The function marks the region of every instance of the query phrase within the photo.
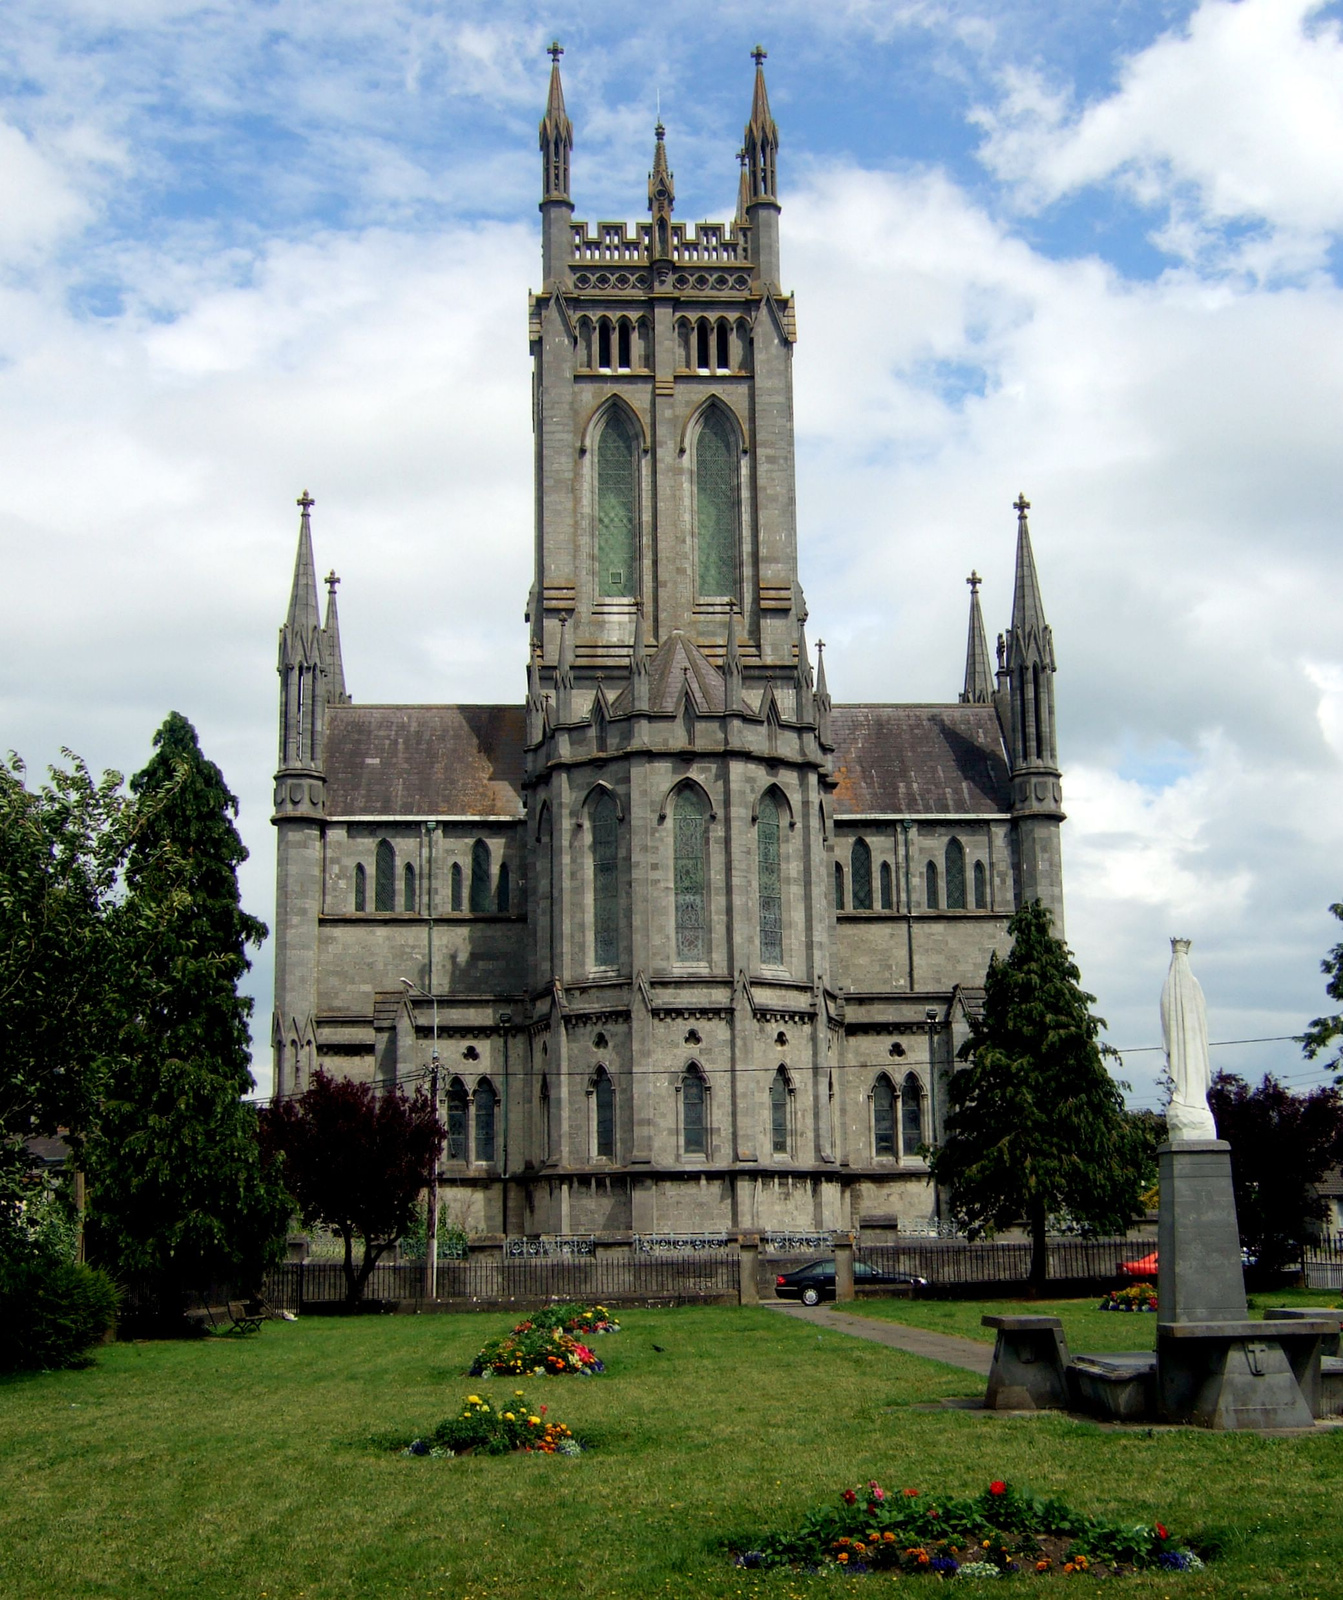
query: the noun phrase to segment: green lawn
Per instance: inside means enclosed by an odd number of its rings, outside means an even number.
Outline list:
[[[1072,1354],[1153,1349],[1158,1315],[1147,1313],[1116,1313],[1099,1311],[1100,1296],[1095,1295],[1082,1299],[1054,1300],[998,1300],[991,1302],[883,1299],[857,1301],[841,1309],[992,1344],[995,1332],[982,1326],[981,1318],[985,1313],[1059,1316]],[[1251,1297],[1251,1316],[1260,1316],[1268,1306],[1330,1306],[1338,1295],[1318,1290],[1287,1290]]]
[[[1299,1597],[1343,1595],[1343,1432],[1285,1441],[1174,1430],[1107,1432],[1057,1416],[1015,1417],[918,1407],[977,1389],[973,1376],[756,1308],[626,1312],[624,1332],[600,1342],[608,1376],[533,1381],[528,1389],[597,1446],[581,1458],[406,1459],[379,1445],[377,1437],[425,1430],[483,1382],[462,1376],[474,1349],[513,1320],[501,1314],[324,1320],[268,1325],[255,1339],[109,1347],[90,1370],[0,1382],[0,1593],[8,1600],[78,1597],[285,1600],[395,1596],[531,1597],[832,1596],[890,1581],[741,1573],[727,1566],[714,1540],[788,1525],[849,1482],[868,1479],[970,1494],[998,1475],[1066,1496],[1082,1508],[1136,1521],[1160,1518],[1179,1531],[1225,1530],[1229,1553],[1203,1576],[1126,1579],[1126,1595]]]

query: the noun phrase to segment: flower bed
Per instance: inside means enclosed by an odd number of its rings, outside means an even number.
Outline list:
[[[470,1375],[536,1376],[595,1375],[605,1371],[604,1364],[590,1348],[559,1328],[547,1329],[521,1324],[510,1333],[486,1343],[469,1369]]]
[[[563,1303],[543,1308],[516,1325],[513,1331],[518,1334],[535,1329],[549,1331],[557,1328],[566,1333],[583,1336],[616,1333],[620,1331],[620,1323],[613,1319],[608,1309],[600,1305],[589,1306],[578,1303]]]
[[[514,1452],[577,1455],[583,1448],[565,1424],[546,1420],[547,1406],[543,1404],[532,1411],[520,1389],[503,1409],[476,1395],[466,1396],[460,1415],[442,1421],[428,1438],[417,1438],[402,1450],[402,1455],[441,1458],[477,1453],[495,1455]]]
[[[1000,1577],[1017,1574],[1086,1573],[1117,1575],[1145,1569],[1180,1571],[1201,1569],[1199,1556],[1175,1541],[1163,1525],[1119,1525],[1081,1514],[1057,1499],[1040,1497],[996,1479],[977,1499],[929,1497],[912,1488],[890,1495],[875,1482],[842,1492],[836,1502],[813,1511],[795,1532],[771,1536],[758,1548],[735,1556],[739,1567],[841,1568],[853,1572],[885,1571],[944,1577]]]
[[[1149,1283],[1144,1282],[1117,1290],[1110,1290],[1098,1308],[1103,1311],[1140,1312],[1156,1312],[1158,1308],[1156,1289]]]

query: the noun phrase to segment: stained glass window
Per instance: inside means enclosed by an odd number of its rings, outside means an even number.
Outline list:
[[[492,1162],[495,1158],[496,1093],[488,1080],[482,1079],[477,1086],[475,1094],[475,1159],[479,1162]]]
[[[783,932],[780,857],[780,819],[778,803],[772,795],[766,794],[760,802],[757,827],[761,963],[779,965],[783,964]]]
[[[683,1146],[685,1154],[707,1155],[706,1099],[704,1079],[693,1069],[685,1073],[682,1084]]]
[[[470,911],[476,914],[489,912],[493,909],[491,891],[491,865],[489,848],[485,841],[479,839],[473,844],[470,889]]]
[[[988,909],[986,868],[982,861],[975,861],[973,877],[974,885],[974,904],[976,909],[983,910]]]
[[[954,838],[947,845],[945,855],[945,874],[946,908],[951,909],[966,909],[966,899],[965,852],[959,840]]]
[[[893,876],[891,864],[883,861],[880,868],[880,905],[882,910],[893,910]]]
[[[844,870],[840,862],[834,862],[834,887],[835,909],[839,911],[844,909]]]
[[[618,924],[619,896],[618,869],[618,820],[616,802],[610,794],[603,794],[594,805],[592,815],[594,963],[599,966],[615,966],[619,958]]]
[[[599,1158],[614,1159],[614,1091],[612,1082],[605,1070],[600,1069],[594,1086],[595,1132],[596,1154]]]
[[[412,864],[407,861],[403,870],[403,911],[413,913],[416,909],[416,897],[415,870]]]
[[[698,591],[701,596],[728,597],[736,595],[737,511],[736,443],[727,421],[717,409],[709,411],[700,430],[696,450],[698,565]]]
[[[785,1155],[789,1151],[788,1116],[789,1089],[785,1070],[782,1065],[777,1070],[772,1081],[770,1091],[771,1139],[772,1153]]]
[[[460,864],[453,862],[450,874],[450,909],[455,912],[461,912],[463,908],[463,873]]]
[[[541,1148],[541,1155],[543,1163],[551,1158],[551,1102],[548,1077],[543,1074],[539,1089],[539,1113]]]
[[[507,862],[503,862],[500,867],[497,894],[497,910],[501,913],[508,913],[511,908],[511,878]]]
[[[901,1092],[901,1131],[902,1153],[907,1159],[915,1156],[922,1141],[922,1122],[920,1085],[915,1075],[911,1073],[905,1077]]]
[[[636,441],[629,422],[619,409],[610,410],[601,431],[597,454],[597,524],[598,596],[622,597],[635,595],[636,510],[637,506]]]
[[[895,1093],[891,1081],[884,1073],[877,1078],[873,1093],[874,1147],[876,1156],[896,1156],[895,1112]]]
[[[453,1079],[449,1087],[447,1099],[447,1150],[449,1161],[467,1161],[467,1132],[468,1100],[467,1091],[460,1079]]]
[[[380,912],[395,912],[395,852],[390,842],[384,839],[377,844],[375,855],[375,911]]]
[[[870,848],[864,839],[858,839],[851,849],[851,908],[855,910],[872,910],[872,862]]]
[[[354,908],[356,912],[364,912],[367,908],[366,870],[362,863],[356,865],[354,877]]]
[[[707,817],[707,804],[700,789],[686,786],[678,793],[674,810],[674,881],[676,952],[678,960],[707,960],[705,837]]]
[[[926,889],[925,900],[927,909],[939,909],[939,899],[938,876],[936,864],[929,860],[925,871]]]

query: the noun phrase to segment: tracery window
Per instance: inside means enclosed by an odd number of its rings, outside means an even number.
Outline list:
[[[883,911],[893,910],[893,875],[891,863],[882,861],[880,869],[880,906]]]
[[[483,839],[477,839],[473,845],[470,888],[470,910],[473,914],[488,913],[492,908],[491,883],[491,864],[489,847]]]
[[[927,909],[939,909],[939,899],[938,871],[935,862],[929,861],[926,866],[925,877],[925,901]]]
[[[449,1160],[466,1162],[468,1154],[467,1143],[468,1121],[468,1096],[465,1086],[459,1078],[454,1078],[449,1085],[447,1100],[447,1152]]]
[[[945,853],[946,908],[962,910],[966,908],[965,850],[958,839],[953,838],[947,845]]]
[[[780,818],[778,802],[770,793],[761,798],[757,823],[758,885],[761,960],[763,964],[783,965],[783,930],[780,849]]]
[[[789,1103],[789,1085],[785,1068],[780,1064],[773,1077],[770,1089],[771,1147],[773,1154],[787,1154],[790,1148],[788,1123]]]
[[[413,865],[408,862],[404,865],[403,874],[403,911],[413,913],[416,909],[416,891],[415,870]]]
[[[614,1122],[614,1089],[612,1081],[605,1068],[599,1068],[594,1086],[595,1153],[598,1158],[614,1159],[615,1151]]]
[[[356,912],[365,912],[367,908],[367,876],[364,864],[360,863],[355,866],[354,879],[354,908]]]
[[[707,1155],[706,1083],[697,1068],[693,1067],[687,1069],[682,1079],[682,1116],[683,1152],[689,1155]]]
[[[985,864],[977,860],[974,864],[973,876],[974,890],[974,905],[976,910],[984,910],[988,908],[987,883]]]
[[[395,851],[390,842],[385,839],[378,843],[375,854],[375,911],[380,912],[395,912]]]
[[[701,961],[707,959],[706,847],[707,802],[698,787],[686,786],[679,791],[674,805],[674,884],[676,955],[679,960]]]
[[[618,919],[619,905],[618,854],[618,814],[615,799],[608,793],[603,793],[592,809],[592,824],[594,963],[599,966],[616,966],[619,958]]]
[[[705,415],[696,444],[697,537],[698,541],[698,590],[700,597],[730,597],[736,594],[737,532],[737,500],[736,443],[728,423],[716,407]]]
[[[450,872],[450,909],[454,912],[461,912],[463,908],[463,874],[461,865],[453,862]]]
[[[850,892],[852,910],[872,910],[872,864],[870,848],[864,839],[857,839],[852,847],[850,865],[851,877]]]
[[[497,1096],[489,1080],[482,1078],[477,1085],[475,1093],[475,1161],[488,1163],[495,1161],[495,1129]]]
[[[889,1077],[883,1073],[877,1077],[872,1096],[874,1150],[876,1155],[894,1157],[896,1153],[895,1092]]]
[[[923,1139],[922,1126],[922,1096],[919,1081],[915,1074],[909,1073],[904,1080],[901,1091],[901,1135],[902,1153],[905,1158],[914,1158]]]
[[[604,597],[626,597],[636,594],[635,573],[637,511],[637,440],[627,416],[618,408],[611,409],[605,418],[597,448],[597,595]]]

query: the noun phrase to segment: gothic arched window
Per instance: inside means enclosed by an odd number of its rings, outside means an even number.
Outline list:
[[[465,1086],[459,1078],[454,1078],[450,1083],[447,1096],[447,1154],[450,1161],[467,1161],[468,1097]]]
[[[492,907],[490,850],[486,842],[478,838],[473,845],[472,856],[469,910],[476,914],[491,912]]]
[[[547,1074],[543,1074],[539,1085],[539,1127],[542,1163],[548,1162],[551,1155],[551,1100]]]
[[[891,864],[887,862],[882,862],[880,868],[880,906],[882,910],[888,911],[893,909],[893,874]]]
[[[692,1066],[685,1071],[682,1080],[682,1117],[683,1151],[689,1155],[707,1155],[708,1145],[706,1094],[706,1083],[698,1068]]]
[[[727,372],[730,368],[729,337],[729,327],[725,321],[718,324],[716,330],[716,367],[719,372]]]
[[[496,902],[499,913],[508,913],[511,908],[511,877],[508,865],[506,861],[500,865]]]
[[[461,865],[453,862],[450,873],[450,909],[454,912],[461,912],[463,908],[463,874]]]
[[[495,1130],[497,1097],[490,1080],[482,1078],[476,1086],[474,1111],[475,1157],[476,1162],[493,1162],[495,1158]]]
[[[901,1137],[902,1153],[905,1158],[913,1158],[923,1140],[922,1125],[922,1097],[919,1081],[915,1074],[910,1073],[905,1077],[901,1090]]]
[[[758,815],[757,828],[760,951],[762,964],[783,965],[783,930],[780,849],[780,819],[778,802],[770,793],[761,798]]]
[[[872,1094],[874,1151],[876,1156],[896,1156],[895,1104],[896,1098],[893,1084],[888,1076],[882,1072],[877,1078]]]
[[[984,910],[988,908],[986,868],[982,861],[975,861],[973,872],[974,894],[974,905],[976,910]]]
[[[599,1066],[594,1085],[594,1135],[595,1153],[598,1158],[614,1159],[615,1151],[614,1110],[614,1088],[610,1077],[604,1067]]]
[[[780,1064],[773,1077],[770,1088],[771,1146],[773,1154],[787,1154],[790,1148],[789,1133],[789,1085],[785,1068]]]
[[[930,860],[926,865],[925,880],[926,885],[925,896],[926,909],[939,909],[939,899],[938,876],[936,864]]]
[[[737,593],[737,447],[733,432],[723,414],[714,407],[705,416],[696,444],[696,489],[698,556],[698,590],[700,597],[731,597]]]
[[[385,839],[378,843],[375,854],[375,911],[380,912],[395,912],[395,851],[390,842]]]
[[[629,597],[638,592],[635,580],[637,508],[637,440],[627,416],[617,407],[607,413],[601,432],[597,452],[597,594],[602,597]]]
[[[674,808],[674,886],[676,955],[679,960],[707,960],[706,830],[708,807],[702,791],[688,784],[678,792]]]
[[[619,958],[618,916],[619,910],[618,852],[619,843],[617,805],[611,794],[604,792],[593,807],[591,823],[593,877],[593,897],[594,963],[599,966],[616,966]]]
[[[839,911],[844,909],[844,870],[841,863],[837,861],[834,865],[834,889],[835,909]]]
[[[365,912],[367,908],[367,876],[364,864],[360,863],[355,866],[354,879],[354,908],[356,912]]]
[[[857,839],[852,847],[850,864],[851,878],[850,893],[852,910],[872,910],[872,862],[870,848],[864,839]]]
[[[415,870],[413,865],[408,862],[404,865],[403,874],[403,911],[413,913],[416,909],[416,889]]]
[[[966,909],[965,851],[959,840],[954,838],[947,845],[945,853],[945,884],[947,909]]]

